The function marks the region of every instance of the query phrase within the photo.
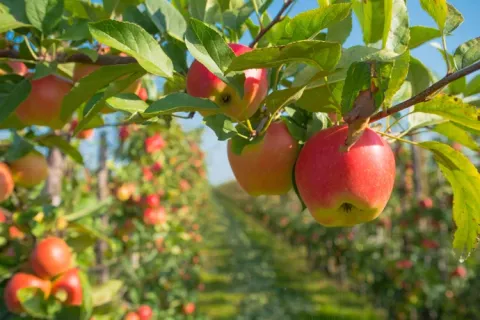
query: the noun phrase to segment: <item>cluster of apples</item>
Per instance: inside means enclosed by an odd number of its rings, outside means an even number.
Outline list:
[[[29,263],[32,270],[33,274],[21,272],[16,273],[8,282],[4,291],[4,297],[5,303],[9,311],[20,315],[24,310],[17,294],[19,290],[26,288],[35,288],[42,291],[45,299],[52,295],[60,300],[64,305],[71,306],[79,306],[82,304],[83,292],[78,269],[72,267],[73,258],[69,247],[65,241],[56,237],[47,237],[39,242],[31,253]]]
[[[33,187],[45,181],[48,175],[48,164],[44,156],[40,153],[36,151],[32,151],[27,154],[9,163],[0,163],[0,202],[8,199],[13,192],[15,184],[16,185],[28,188]]]
[[[126,320],[148,320],[152,319],[153,313],[153,311],[151,307],[147,305],[142,305],[136,310],[138,311],[133,312],[133,311],[126,314],[127,315],[123,318]]]
[[[233,172],[240,186],[251,195],[281,195],[292,189],[294,175],[298,192],[312,215],[321,224],[327,226],[350,226],[375,219],[383,210],[392,192],[395,176],[395,158],[390,146],[373,130],[367,128],[355,145],[347,152],[340,151],[349,133],[346,125],[335,126],[319,132],[309,139],[302,148],[291,135],[283,122],[276,122],[269,127],[262,141],[246,146],[240,155],[233,153],[231,140],[228,145],[228,157]],[[211,99],[220,107],[220,111],[235,120],[241,121],[249,118],[257,111],[268,92],[267,70],[263,69],[245,70],[244,99],[239,97],[235,90],[223,82],[198,61],[194,61],[187,75],[187,92],[192,96]],[[237,56],[252,50],[238,43],[229,46]]]

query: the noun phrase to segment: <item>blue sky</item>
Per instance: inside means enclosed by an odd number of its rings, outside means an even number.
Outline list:
[[[227,159],[225,143],[217,141],[215,136],[208,128],[204,134],[203,147],[207,154],[207,161],[209,177],[212,184],[219,184],[234,178]],[[480,36],[480,27],[478,15],[480,12],[480,1],[476,0],[451,0],[450,3],[456,7],[463,15],[465,19],[464,23],[454,32],[454,35],[447,38],[447,43],[448,49],[452,52],[462,43],[473,38]],[[436,74],[441,75],[446,72],[445,64],[439,52],[429,44],[425,44],[419,48],[412,50],[412,55],[419,59]],[[410,21],[411,26],[419,25],[436,27],[434,22],[421,8],[418,0],[409,0],[408,5]],[[317,0],[299,0],[289,15],[293,16],[305,11],[317,8],[318,6]],[[362,35],[358,22],[354,20],[353,30],[344,47],[362,44]],[[191,128],[202,126],[201,118],[198,116],[194,119],[181,122],[185,128]],[[270,15],[273,16],[277,13],[284,0],[274,0],[274,3],[269,10]],[[246,38],[242,41],[245,45],[249,43],[250,38]]]

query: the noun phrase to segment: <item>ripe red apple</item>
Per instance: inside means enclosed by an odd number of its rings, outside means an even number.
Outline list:
[[[453,272],[451,273],[451,277],[458,277],[463,279],[467,277],[467,269],[463,266],[457,266]]]
[[[167,218],[166,215],[166,211],[164,207],[161,206],[157,208],[148,208],[144,210],[143,216],[143,220],[146,225],[156,225],[165,223]]]
[[[426,249],[438,249],[440,246],[438,242],[434,240],[427,239],[423,239],[422,242],[422,247],[424,247]]]
[[[19,61],[8,61],[7,63],[12,70],[13,73],[23,76],[27,74],[28,73],[28,69],[24,63]],[[4,70],[0,69],[0,75],[4,75],[8,73]]]
[[[128,138],[130,134],[130,130],[129,130],[128,126],[121,126],[119,129],[119,137],[121,141],[125,141]]]
[[[93,137],[94,133],[94,129],[93,128],[91,129],[86,129],[79,132],[76,137],[79,139],[85,140],[89,140]],[[71,121],[70,126],[70,131],[73,132],[78,125],[78,121],[79,120],[75,119]]]
[[[151,319],[153,315],[153,311],[151,307],[147,305],[142,305],[138,308],[137,312],[138,316],[139,316],[140,320],[149,320]]]
[[[14,182],[13,177],[11,171],[8,166],[4,163],[0,163],[0,202],[4,201],[9,198],[13,191],[14,187]]]
[[[429,209],[433,208],[433,201],[430,197],[426,197],[419,202],[419,206],[424,209]]]
[[[239,121],[242,121],[249,118],[255,113],[266,96],[268,91],[267,69],[251,69],[245,71],[244,95],[242,100],[238,95],[235,89],[226,84],[212,73],[203,65],[199,62],[195,60],[190,67],[187,77],[187,93],[194,97],[207,98],[213,101],[221,108],[221,112]],[[230,44],[229,46],[237,56],[241,55],[252,50],[248,47],[240,44]],[[204,117],[213,113],[203,112]]]
[[[182,192],[185,192],[191,189],[191,185],[190,184],[187,180],[183,179],[181,179],[179,183],[179,187]]]
[[[72,262],[72,255],[69,247],[64,240],[56,237],[47,237],[39,242],[31,254],[30,261],[31,266],[35,274],[40,277],[45,279],[49,279],[65,272],[70,269]]]
[[[161,171],[163,167],[162,163],[158,161],[153,164],[155,165],[152,165],[151,170],[156,173]]]
[[[63,274],[53,282],[52,290],[52,294],[55,295],[62,291],[66,293],[67,297],[63,304],[73,306],[81,306],[83,297],[83,292],[80,278],[78,269],[71,269]]]
[[[9,236],[9,238],[13,240],[14,239],[20,240],[24,239],[25,235],[22,231],[15,226],[10,226],[8,230]]]
[[[0,207],[0,223],[5,223],[7,220],[7,215],[10,215],[10,212],[9,211],[5,209]]]
[[[124,319],[127,320],[140,320],[140,316],[137,313],[133,312],[129,312],[125,317]]]
[[[189,315],[194,313],[196,308],[195,304],[193,302],[189,302],[183,306],[183,311],[185,315]]]
[[[54,129],[60,129],[64,126],[64,122],[60,118],[60,114],[63,100],[72,87],[70,83],[54,75],[50,75],[36,80],[31,80],[31,91],[29,95],[17,108],[15,112],[21,122],[28,126],[33,125],[48,126]]]
[[[148,167],[143,167],[145,168],[142,168],[143,179],[146,181],[150,181],[154,178],[152,170]]]
[[[148,153],[153,153],[161,150],[166,147],[166,142],[161,135],[157,133],[145,139],[145,151]]]
[[[347,137],[347,126],[339,126],[320,131],[309,140],[300,153],[296,166],[296,181],[299,193],[313,217],[321,224],[325,226],[351,226],[372,220],[379,216],[388,202],[393,188],[395,177],[395,161],[393,153],[390,147],[380,136],[370,129],[366,129],[361,137],[353,147],[347,152],[339,151]]]
[[[4,291],[4,297],[6,306],[9,311],[13,313],[19,314],[23,312],[23,308],[17,296],[17,292],[21,289],[26,288],[37,288],[43,292],[45,297],[48,297],[50,293],[51,285],[49,281],[43,280],[35,276],[29,274],[23,273],[16,273],[9,281]]]
[[[147,101],[148,97],[148,93],[146,89],[147,88],[141,87],[138,91],[137,95],[138,95],[141,100],[146,101]]]
[[[48,164],[46,158],[40,153],[36,151],[32,151],[26,155],[10,163],[10,167],[12,174],[14,180],[17,185],[29,188],[29,187],[33,187],[45,181],[48,175]]]
[[[159,207],[160,203],[160,198],[158,195],[154,194],[148,194],[144,199],[144,205],[150,208],[155,208]]]
[[[403,259],[405,260],[400,260],[396,262],[396,265],[397,269],[403,269],[401,270],[410,269],[413,267],[413,263],[412,261],[408,259]]]
[[[286,126],[283,122],[277,122],[272,124],[267,131],[262,141],[255,144],[247,145],[242,151],[241,156],[233,153],[230,140],[228,147],[228,159],[233,172],[238,182],[243,189],[252,196],[267,195],[279,195],[287,193],[292,187],[292,174],[298,152],[298,143],[290,134]]]

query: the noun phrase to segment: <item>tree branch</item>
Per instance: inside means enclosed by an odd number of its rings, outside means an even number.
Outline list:
[[[250,45],[250,48],[253,48],[269,30],[276,24],[283,20],[283,15],[290,5],[293,4],[294,0],[285,0],[284,3],[282,7],[274,18],[266,27],[261,29],[259,33],[255,38]]]
[[[480,61],[479,61],[471,65],[454,73],[448,74],[443,78],[415,96],[395,106],[384,111],[381,111],[377,113],[370,118],[370,123],[377,121],[395,113],[399,112],[407,108],[419,103],[423,102],[428,101],[431,96],[443,88],[450,83],[456,80],[472,73],[476,71],[480,70]]]
[[[136,59],[130,57],[126,57],[111,55],[99,55],[97,60],[94,62],[86,55],[81,53],[77,53],[72,55],[62,54],[58,54],[56,61],[59,63],[69,63],[73,62],[93,64],[100,65],[115,65],[122,64],[137,63]],[[16,59],[20,58],[19,53],[14,50],[0,50],[0,58],[11,58]]]

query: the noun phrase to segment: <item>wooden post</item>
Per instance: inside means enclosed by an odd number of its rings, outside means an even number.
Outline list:
[[[62,182],[64,166],[64,159],[62,154],[59,149],[54,147],[55,148],[50,149],[47,159],[49,171],[45,187],[44,192],[50,196],[52,205],[56,206],[60,205],[61,201],[61,194]]]
[[[107,199],[109,195],[108,184],[108,180],[109,174],[107,166],[107,161],[108,151],[106,133],[102,132],[100,137],[99,158],[99,168],[97,174],[97,197],[100,202]],[[100,284],[104,283],[108,280],[109,276],[109,271],[107,266],[104,266],[104,256],[107,249],[107,244],[104,240],[99,240],[96,245],[95,249],[97,268],[98,266],[98,280]],[[100,219],[101,219],[101,224],[103,228],[107,228],[108,224],[108,214],[103,214]]]

